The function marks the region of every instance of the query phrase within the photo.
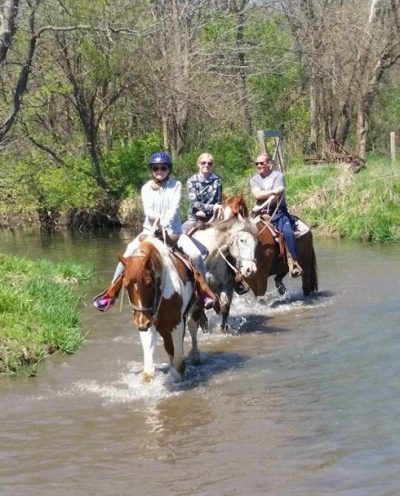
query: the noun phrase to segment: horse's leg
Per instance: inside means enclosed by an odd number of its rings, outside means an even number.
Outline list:
[[[197,364],[201,363],[200,353],[198,347],[198,342],[197,335],[199,323],[195,318],[196,314],[192,312],[188,319],[188,326],[191,337],[192,348],[190,353],[191,359],[193,363]]]
[[[302,288],[304,296],[309,296],[312,292],[316,292],[318,289],[318,283],[316,259],[313,244],[312,234],[310,230],[309,232],[299,239],[299,255],[300,262],[302,266],[303,271],[302,276]]]
[[[230,311],[230,300],[226,291],[221,291],[219,299],[220,303],[222,321],[221,324],[221,329],[224,333],[228,331],[228,319]]]
[[[144,382],[149,382],[154,379],[155,370],[154,361],[154,352],[156,340],[156,329],[152,326],[145,331],[139,331],[143,352],[144,361],[143,374],[143,378]]]
[[[286,288],[283,282],[283,280],[284,274],[277,274],[274,279],[276,289],[277,289],[279,295],[283,296],[286,292]]]
[[[174,352],[172,362],[174,368],[182,379],[184,374],[185,369],[184,352],[183,346],[184,336],[184,321],[181,321],[171,332],[172,337]]]

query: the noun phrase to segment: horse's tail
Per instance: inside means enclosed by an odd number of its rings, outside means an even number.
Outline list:
[[[310,280],[311,282],[311,289],[310,287],[311,292],[317,292],[318,290],[318,283],[317,264],[316,257],[314,249],[314,247],[312,247],[312,251],[311,270]]]

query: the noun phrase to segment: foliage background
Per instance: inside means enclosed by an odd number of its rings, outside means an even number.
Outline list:
[[[398,0],[333,2],[281,0],[277,2],[242,0],[138,0],[134,2],[97,0],[85,3],[74,0],[20,0],[14,28],[10,30],[12,41],[1,54],[0,119],[0,226],[10,225],[10,215],[35,213],[42,228],[55,229],[65,226],[83,229],[121,224],[117,209],[126,197],[137,203],[138,191],[147,177],[147,157],[157,149],[168,149],[174,157],[174,173],[183,183],[194,171],[198,153],[211,151],[227,191],[247,190],[247,178],[252,172],[252,161],[259,148],[256,138],[257,129],[278,129],[284,134],[284,157],[292,205],[329,234],[366,239],[398,239],[398,165],[389,163],[389,131],[399,131],[400,84],[399,47],[394,41],[400,37]],[[340,117],[346,114],[350,120],[345,146],[356,151],[360,141],[359,116],[364,115],[368,168],[350,181],[343,167],[304,167],[307,156],[322,156],[330,139],[339,139]],[[326,200],[312,207],[310,199],[319,194]],[[15,5],[19,2],[6,0],[1,9]],[[362,216],[356,213],[357,204],[362,206]],[[25,84],[21,75],[28,68]],[[370,225],[379,221],[380,229]]]

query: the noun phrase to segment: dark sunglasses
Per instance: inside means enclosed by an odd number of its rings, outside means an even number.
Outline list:
[[[208,165],[212,166],[213,164],[212,162],[206,161],[201,161],[200,164],[203,165]]]
[[[165,165],[161,165],[159,166],[151,166],[151,170],[154,172],[162,171],[165,172],[169,170],[169,167]]]
[[[258,161],[260,162],[255,162],[255,165],[263,165],[269,163],[266,161]]]

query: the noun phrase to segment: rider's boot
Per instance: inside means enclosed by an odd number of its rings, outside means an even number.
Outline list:
[[[217,297],[215,295],[211,290],[208,285],[203,276],[199,271],[195,270],[194,272],[195,278],[195,282],[197,293],[199,297],[200,302],[204,309],[209,309],[213,308],[217,301]]]
[[[111,283],[111,285],[98,295],[94,297],[93,302],[94,307],[100,311],[104,312],[108,310],[114,303],[121,289],[123,281],[123,273],[118,276],[118,277],[115,281]]]
[[[289,273],[290,277],[295,278],[299,278],[302,274],[302,269],[296,259],[295,261],[289,252],[287,252],[287,260],[289,271]]]

